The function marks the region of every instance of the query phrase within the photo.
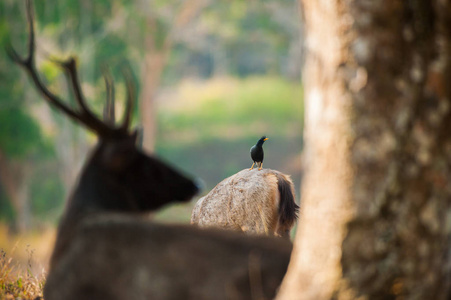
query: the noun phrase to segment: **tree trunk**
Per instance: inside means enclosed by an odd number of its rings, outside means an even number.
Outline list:
[[[157,90],[160,83],[161,77],[167,62],[167,59],[169,55],[170,49],[159,51],[153,45],[152,36],[146,36],[146,47],[145,64],[142,79],[141,115],[142,125],[144,129],[143,134],[143,148],[150,153],[154,153],[157,128],[156,110],[155,99]]]
[[[163,31],[163,28],[157,28],[158,24],[156,17],[153,13],[147,11],[146,21],[147,27],[144,45],[146,54],[145,57],[145,64],[142,77],[141,114],[141,118],[143,129],[143,148],[150,153],[154,152],[157,129],[156,107],[155,102],[156,95],[160,82],[174,43],[174,37],[179,30],[185,26],[208,4],[209,0],[189,0],[184,2],[176,14],[172,25],[160,43],[162,44],[158,46],[156,41],[158,37],[158,31]],[[149,7],[143,6],[145,12]]]
[[[7,158],[0,152],[0,181],[15,211],[14,227],[18,232],[22,233],[30,229],[31,221],[31,213],[30,202],[29,187],[30,167],[28,161],[13,161]]]
[[[303,0],[308,50],[304,72],[306,113],[305,123],[305,160],[306,171],[302,188],[301,215],[291,263],[279,295],[278,299],[409,299],[450,299],[451,202],[451,126],[450,105],[451,89],[445,84],[451,70],[451,5],[450,1],[356,1],[325,1]]]

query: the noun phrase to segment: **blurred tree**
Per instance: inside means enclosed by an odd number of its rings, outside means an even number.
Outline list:
[[[152,101],[162,86],[173,86],[185,77],[196,77],[207,78],[218,75],[238,75],[242,77],[257,74],[281,74],[286,77],[294,78],[298,75],[289,70],[299,70],[295,66],[299,63],[296,50],[299,45],[298,22],[294,17],[296,0],[280,1],[271,0],[261,2],[237,0],[229,1],[192,0],[188,1],[172,0],[99,1],[83,0],[77,1],[35,0],[37,40],[38,67],[52,91],[71,102],[65,80],[57,66],[48,61],[50,53],[61,59],[77,55],[83,89],[89,102],[97,112],[101,111],[105,93],[101,70],[107,66],[116,82],[116,93],[119,99],[124,97],[121,69],[126,62],[139,77],[137,81],[141,102],[135,113],[140,113],[150,141],[147,148],[154,149],[156,108]],[[41,216],[44,210],[54,211],[55,199],[49,199],[47,209],[44,204],[43,197],[60,197],[62,182],[67,193],[78,174],[90,143],[90,136],[82,129],[53,112],[37,98],[24,75],[8,61],[5,52],[0,50],[0,151],[5,166],[1,172],[8,174],[6,164],[14,164],[16,187],[33,188],[18,194],[29,200],[22,207],[39,207]],[[3,49],[9,35],[16,48],[24,50],[27,32],[25,24],[23,2],[10,0],[0,1],[0,41]],[[0,201],[13,201],[3,186],[10,176],[2,181],[2,195]],[[42,159],[50,154],[56,156],[58,162]],[[44,168],[48,181],[44,181],[38,174]],[[56,151],[52,154],[48,148],[48,144],[56,144]],[[35,193],[38,182],[45,191]],[[26,166],[20,174],[18,165]],[[0,215],[6,214],[8,210],[1,210]],[[55,178],[58,172],[61,179]]]
[[[3,196],[8,198],[14,211],[14,216],[9,216],[1,215],[14,222],[15,228],[20,231],[24,231],[29,228],[31,221],[31,212],[29,200],[30,197],[29,192],[30,176],[32,175],[32,158],[36,156],[43,156],[47,155],[49,150],[46,146],[38,124],[29,114],[30,98],[30,92],[21,88],[18,83],[22,81],[19,75],[18,71],[7,58],[3,49],[0,54],[0,79],[1,85],[0,92],[0,184],[4,192]],[[5,46],[8,36],[6,21],[3,17],[0,21],[0,44]],[[0,11],[5,11],[7,3],[3,2],[0,5]],[[14,14],[18,14],[19,10],[11,10]],[[19,16],[18,20],[22,20]],[[4,200],[0,199],[2,203]]]
[[[156,131],[156,119],[155,98],[157,89],[160,83],[163,72],[166,66],[173,47],[175,37],[184,26],[193,19],[208,2],[208,0],[188,0],[184,1],[173,1],[173,3],[160,1],[142,1],[139,7],[142,15],[144,13],[145,24],[144,45],[145,52],[144,61],[145,63],[142,78],[142,91],[140,99],[141,119],[144,130],[143,143],[143,148],[149,152],[153,152],[155,147]],[[163,13],[168,11],[172,13],[169,17]],[[169,5],[169,9],[164,8]]]
[[[150,151],[154,151],[156,134],[156,120],[154,99],[163,78],[165,69],[172,77],[179,78],[184,75],[193,75],[203,77],[232,74],[245,77],[251,74],[287,73],[289,77],[296,77],[300,64],[300,60],[295,60],[298,56],[297,51],[289,51],[288,70],[275,70],[286,55],[286,49],[290,48],[298,49],[300,44],[299,25],[295,17],[295,1],[278,2],[270,0],[262,5],[254,2],[238,1],[224,1],[192,0],[190,1],[142,1],[137,16],[144,14],[145,63],[142,77],[141,118],[144,125],[144,148]],[[185,70],[194,70],[189,67],[193,60],[197,63],[196,73],[184,74]],[[170,60],[172,55],[185,57],[185,63],[176,57]],[[293,46],[288,46],[290,42]]]
[[[123,64],[127,64],[136,71],[136,67],[133,63],[129,63],[128,54],[133,45],[130,38],[117,28],[124,25],[124,14],[130,10],[128,1],[117,1],[113,3],[109,1],[97,1],[93,2],[88,0],[63,2],[54,1],[36,1],[36,11],[38,27],[38,49],[47,60],[50,53],[60,59],[72,56],[77,58],[82,87],[90,105],[100,113],[104,104],[105,90],[101,69],[108,69],[116,80],[116,93],[118,97],[125,98],[123,84],[118,79],[122,77],[121,70]],[[70,192],[85,159],[89,148],[88,133],[77,125],[63,117],[58,112],[51,116],[58,129],[55,133],[55,142],[59,164],[58,165],[60,176],[67,192]],[[47,79],[51,87],[73,104],[73,100],[69,89],[58,67],[54,64],[43,61],[41,65],[43,74]],[[119,105],[124,104],[119,101]]]
[[[171,76],[193,75],[203,77],[230,75],[237,75],[241,77],[259,74],[281,74],[286,77],[295,79],[299,78],[300,62],[299,50],[301,45],[300,24],[297,13],[297,5],[295,0],[283,1],[234,1],[220,0],[210,2],[195,21],[190,23],[183,27],[176,46],[178,56],[170,65],[169,71],[177,72]],[[196,74],[192,65],[193,60],[197,62],[198,73]]]
[[[277,299],[450,299],[451,250],[451,183],[451,89],[447,84],[451,70],[451,2],[444,1],[325,1],[303,0],[308,50],[305,68],[305,99],[306,105],[305,160],[306,174],[303,181],[301,216],[291,263]]]
[[[18,68],[7,57],[3,49],[0,53],[0,76],[1,80],[0,97],[0,183],[4,191],[3,196],[11,202],[15,214],[12,218],[15,222],[15,227],[21,231],[25,230],[30,226],[32,210],[38,206],[42,216],[46,219],[42,212],[46,210],[52,211],[56,202],[59,206],[62,200],[48,199],[43,199],[43,195],[51,195],[56,198],[62,196],[54,191],[60,191],[60,181],[54,177],[54,170],[47,170],[46,182],[35,171],[42,166],[53,152],[48,145],[48,134],[45,138],[36,119],[47,127],[56,127],[48,118],[47,107],[34,103],[35,93],[32,89],[26,88],[29,82],[24,75],[20,76]],[[43,48],[41,42],[49,35],[60,34],[58,39],[61,49],[71,43],[67,38],[67,27],[65,21],[70,24],[81,15],[82,9],[78,9],[74,2],[68,2],[65,6],[39,1],[35,1],[38,19],[45,20],[37,24],[39,33],[38,42],[41,46],[38,50],[40,56],[38,62],[44,76],[48,81],[51,88],[59,90],[64,89],[65,85],[57,75],[59,71],[55,65],[41,62],[40,58],[51,48],[59,48],[54,44],[45,42]],[[60,130],[51,131],[56,133],[57,148],[61,164],[55,165],[59,167],[61,176],[68,190],[73,183],[81,165],[81,161],[85,156],[86,146],[86,137],[80,134],[77,128],[55,115],[53,121]],[[5,46],[10,35],[14,44],[20,46],[26,38],[26,24],[22,4],[11,1],[0,2],[0,11],[5,17],[0,19],[0,44]],[[99,27],[99,24],[90,24],[88,17],[82,18],[82,26],[78,26],[81,35],[71,34],[80,40],[84,31]],[[40,193],[30,194],[30,186],[37,181],[42,183]],[[66,10],[71,12],[63,21],[60,12]],[[95,82],[92,75],[86,77]],[[90,1],[85,1],[80,3],[85,5]],[[0,201],[5,202],[4,197]],[[47,33],[41,35],[42,31]]]

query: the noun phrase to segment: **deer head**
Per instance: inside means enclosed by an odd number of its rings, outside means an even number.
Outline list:
[[[27,56],[23,58],[11,47],[6,48],[12,60],[25,69],[34,83],[36,88],[50,105],[59,110],[75,121],[92,131],[98,136],[98,144],[91,157],[85,169],[102,170],[115,177],[125,186],[129,186],[130,193],[143,200],[133,204],[140,209],[154,209],[172,200],[184,201],[191,198],[198,189],[195,184],[161,161],[145,154],[136,147],[137,130],[130,130],[130,126],[133,104],[135,96],[131,73],[124,72],[127,90],[126,107],[122,124],[116,125],[114,119],[114,86],[111,79],[108,75],[104,75],[107,91],[107,112],[104,122],[100,119],[89,109],[81,88],[75,57],[64,61],[53,60],[65,73],[74,95],[78,109],[73,109],[48,89],[38,73],[35,63],[35,39],[33,11],[31,1],[26,1],[29,31],[28,50]]]
[[[98,142],[79,178],[78,184],[70,199],[60,224],[53,260],[56,254],[64,250],[69,241],[73,229],[87,214],[110,212],[141,212],[155,210],[166,204],[176,201],[188,201],[197,193],[198,189],[195,183],[155,157],[147,155],[136,147],[137,131],[130,129],[132,111],[135,95],[131,73],[124,72],[127,89],[126,107],[122,123],[118,124],[114,121],[114,85],[109,76],[104,76],[107,90],[107,107],[104,120],[99,119],[89,108],[82,91],[78,75],[76,60],[72,57],[64,61],[53,61],[62,68],[72,89],[77,106],[76,110],[69,106],[60,98],[48,89],[38,73],[35,62],[35,37],[32,5],[30,0],[26,1],[29,33],[28,46],[28,54],[23,58],[10,46],[7,50],[12,60],[25,69],[32,80],[35,86],[49,104],[72,119],[95,133],[98,138]]]

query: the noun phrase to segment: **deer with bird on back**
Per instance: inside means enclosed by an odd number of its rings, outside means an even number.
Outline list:
[[[282,237],[289,239],[291,230],[294,226],[298,216],[299,207],[295,200],[295,188],[290,176],[276,170],[268,169],[263,169],[264,152],[262,147],[264,142],[269,139],[263,135],[250,150],[253,165],[249,170],[245,169],[225,179],[219,183],[205,196],[198,200],[192,212],[191,224],[204,228],[212,227],[243,232],[254,235],[264,235]],[[257,171],[252,171],[255,164],[259,167]]]

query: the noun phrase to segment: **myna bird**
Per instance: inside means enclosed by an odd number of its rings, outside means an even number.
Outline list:
[[[259,170],[263,169],[262,168],[264,156],[264,152],[262,147],[264,142],[267,140],[268,140],[265,135],[258,140],[258,141],[256,145],[255,145],[250,149],[251,157],[254,163],[250,169],[251,170],[252,170],[255,164],[255,163],[260,164]]]

